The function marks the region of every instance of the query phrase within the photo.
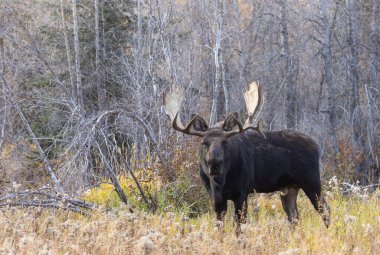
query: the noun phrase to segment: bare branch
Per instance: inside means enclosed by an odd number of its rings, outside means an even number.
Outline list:
[[[48,187],[44,187],[34,190],[26,190],[18,192],[10,193],[0,197],[0,207],[12,207],[16,206],[25,207],[37,207],[59,209],[73,211],[81,214],[88,215],[88,212],[85,210],[90,210],[96,208],[96,206],[85,201],[69,197],[70,196],[60,194]]]
[[[20,106],[17,101],[13,98],[8,99],[12,102],[13,106],[13,107],[17,112],[23,124],[24,125],[36,146],[41,158],[41,159],[45,165],[46,169],[52,180],[56,188],[59,193],[65,194],[65,192],[62,186],[60,181],[52,169],[42,148],[41,147],[39,142],[36,136],[24,114]],[[6,80],[5,79],[1,73],[0,76],[4,83],[8,88],[8,90],[10,90]]]

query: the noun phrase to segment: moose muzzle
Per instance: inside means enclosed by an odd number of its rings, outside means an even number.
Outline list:
[[[222,164],[218,162],[219,163],[214,163],[210,164],[209,168],[209,172],[210,176],[218,176],[223,174],[223,166]]]

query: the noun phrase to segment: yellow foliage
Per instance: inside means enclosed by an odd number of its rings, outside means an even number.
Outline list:
[[[238,3],[241,14],[241,17],[244,19],[250,19],[252,12],[252,2],[250,1],[243,0],[239,0]]]
[[[98,187],[90,189],[83,194],[83,199],[89,202],[98,204],[99,205],[106,205],[111,199],[111,197],[114,191],[114,186],[110,183],[101,183]]]
[[[83,195],[83,199],[89,202],[93,203],[107,207],[118,207],[121,205],[121,201],[110,179],[106,179],[98,186],[93,188],[86,191]],[[137,187],[135,182],[132,177],[126,177],[121,174],[118,179],[122,188],[126,195],[129,199],[131,204],[136,207],[140,207],[142,209],[146,209],[145,206],[146,206],[141,200],[141,196],[140,192]],[[149,177],[149,178],[139,182],[140,185],[145,194],[146,195],[150,194],[154,194],[158,186],[153,178]]]
[[[7,143],[3,145],[2,149],[1,158],[3,158],[3,159],[7,157],[14,151],[16,146],[14,145],[16,144],[14,144]]]

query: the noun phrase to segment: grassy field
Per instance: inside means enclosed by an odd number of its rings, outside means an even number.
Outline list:
[[[149,214],[144,212],[131,214],[122,208],[96,211],[89,216],[83,216],[70,212],[32,209],[1,209],[0,214],[0,254],[284,254],[380,254],[380,192],[369,195],[354,195],[343,197],[333,192],[326,195],[332,211],[332,225],[326,230],[320,216],[315,211],[302,192],[298,203],[301,216],[300,222],[294,227],[289,224],[282,209],[278,194],[270,195],[260,195],[254,199],[261,205],[258,213],[254,213],[250,204],[248,221],[242,228],[242,234],[237,237],[234,232],[231,207],[227,215],[223,234],[217,229],[214,214],[206,213],[196,218],[188,218],[180,212],[174,213]]]

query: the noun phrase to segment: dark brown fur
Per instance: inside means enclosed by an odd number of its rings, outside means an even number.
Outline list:
[[[203,139],[198,151],[200,176],[205,187],[211,198],[218,220],[222,220],[227,208],[227,200],[233,201],[235,208],[235,217],[238,225],[246,219],[248,194],[253,192],[266,193],[277,191],[282,191],[281,198],[284,210],[287,214],[290,222],[296,222],[298,218],[298,211],[296,201],[299,187],[303,190],[317,211],[321,214],[327,228],[330,222],[329,208],[321,194],[321,184],[319,166],[319,149],[317,144],[309,137],[299,132],[289,130],[264,132],[265,136],[253,130],[246,130],[230,137],[224,137],[223,132],[232,130],[235,119],[228,117],[221,127],[208,128],[203,119],[200,117],[194,122],[193,129],[204,132]]]

